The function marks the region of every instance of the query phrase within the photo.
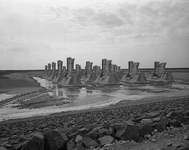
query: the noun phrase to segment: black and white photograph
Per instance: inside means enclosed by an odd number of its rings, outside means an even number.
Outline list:
[[[0,150],[189,150],[189,0],[0,0]]]

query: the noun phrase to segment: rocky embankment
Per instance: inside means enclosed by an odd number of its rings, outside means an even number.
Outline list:
[[[162,101],[144,104],[107,109],[104,110],[92,111],[81,113],[41,118],[9,123],[0,123],[0,143],[1,147],[0,150],[10,149],[15,150],[68,150],[103,149],[101,150],[110,149],[116,150],[131,149],[153,149],[153,148],[161,150],[166,149],[189,149],[189,98],[178,98],[178,99]],[[150,148],[148,144],[146,148],[143,145],[149,142],[154,143],[164,138],[164,146],[163,141],[155,148],[153,144]],[[173,139],[165,143],[166,137]],[[173,142],[174,140],[178,142]]]

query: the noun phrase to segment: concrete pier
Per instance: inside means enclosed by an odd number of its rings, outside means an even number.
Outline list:
[[[43,77],[46,79],[49,79],[47,78],[51,75],[52,71],[51,68],[51,64],[49,62],[47,66],[48,66],[47,74]]]
[[[74,70],[74,60],[76,60],[70,57],[68,57],[67,60],[67,73],[65,77],[64,77],[60,83],[62,86],[80,86],[82,85],[81,82],[78,72],[75,73]],[[79,69],[78,67],[77,70]]]
[[[98,76],[96,80],[95,79],[94,83],[99,84],[108,85],[119,84],[119,77],[118,77],[116,72],[111,72],[114,71],[114,66],[112,66],[112,60],[102,59],[102,73],[99,75]]]
[[[46,74],[47,76],[48,70],[48,65],[45,65],[45,71],[43,75],[42,74],[42,78],[45,78]]]
[[[166,71],[165,67],[167,63],[166,62],[160,63],[157,61],[155,62],[154,63],[154,72],[150,72],[147,77],[147,80],[151,81],[155,81],[160,82],[158,81],[165,82],[170,82],[174,81],[174,79],[171,72],[166,72]]]
[[[120,82],[123,83],[146,83],[147,81],[145,75],[143,73],[139,73],[138,70],[139,64],[141,63],[137,62],[129,61],[128,64],[128,72],[125,73],[122,78]]]
[[[93,63],[89,61],[87,61],[86,64],[84,73],[82,77],[81,76],[81,80],[82,84],[93,83],[96,79],[98,75],[99,67],[98,66],[92,67]],[[94,69],[96,70],[93,70]]]
[[[49,75],[47,79],[51,81],[53,80],[56,75],[56,63],[54,62],[52,62],[52,71],[50,75]]]

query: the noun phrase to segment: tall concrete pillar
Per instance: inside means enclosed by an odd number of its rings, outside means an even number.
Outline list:
[[[70,57],[68,57],[67,60],[67,74],[70,74],[72,71],[72,64],[71,61],[72,63],[72,58]]]
[[[87,61],[86,64],[86,73],[89,74],[90,70],[90,61]]]
[[[45,72],[49,71],[48,70],[48,66],[46,64],[45,66]]]
[[[55,72],[56,68],[56,63],[54,62],[52,62],[52,68],[53,74]]]
[[[90,72],[92,72],[92,67],[93,63],[91,61],[90,63]]]
[[[48,71],[51,71],[51,65],[52,64],[48,63]]]
[[[106,71],[108,73],[112,72],[111,71],[111,69],[112,63],[111,65],[112,61],[113,60],[107,60]]]
[[[81,66],[78,64],[76,64],[76,72],[77,74],[80,73],[81,69]]]
[[[133,64],[134,62],[133,61],[129,61],[128,64],[128,70],[129,74],[132,74],[133,70]]]
[[[72,67],[71,72],[74,70],[74,60],[76,59],[72,58],[71,61],[71,69]]]
[[[102,70],[103,76],[106,72],[107,59],[102,59]]]
[[[155,62],[154,63],[154,74],[157,75],[159,74],[159,62],[157,61]]]
[[[165,69],[166,63],[160,63],[159,66],[159,73],[160,75],[165,73]]]
[[[57,64],[58,62],[58,73],[59,75],[62,71],[62,68],[63,62],[64,61],[58,60]]]
[[[133,70],[132,68],[133,74],[138,74],[138,70],[139,64],[138,62],[134,63],[133,64]]]

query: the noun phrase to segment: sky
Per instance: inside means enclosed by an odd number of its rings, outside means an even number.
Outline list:
[[[189,0],[0,0],[0,70],[39,69],[43,69],[47,63],[56,62],[61,59],[65,66],[67,57],[75,58],[75,64],[80,64],[84,69],[86,61],[91,61],[95,65],[101,66],[101,61],[105,58],[112,61],[112,63],[117,65],[124,69],[128,67],[128,61],[140,62],[139,68],[153,68],[154,61],[167,62],[166,67],[170,68],[179,67],[189,67]]]

